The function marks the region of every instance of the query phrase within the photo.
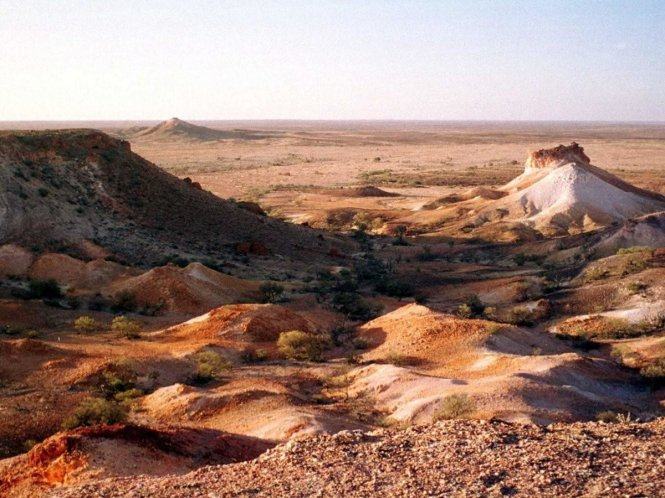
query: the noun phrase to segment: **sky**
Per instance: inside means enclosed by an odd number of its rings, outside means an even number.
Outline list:
[[[180,118],[185,119],[326,119],[515,120],[665,121],[665,1],[650,1],[523,1],[313,0],[309,1],[103,0],[0,0],[0,120],[127,120]]]

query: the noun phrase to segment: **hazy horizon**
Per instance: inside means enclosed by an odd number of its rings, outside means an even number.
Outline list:
[[[199,0],[183,3],[172,0],[144,3],[121,0],[104,3],[69,0],[63,2],[0,0],[0,121],[159,121],[175,115],[190,121],[255,121],[259,120],[350,121],[665,122],[665,58],[665,7],[659,2],[502,1],[429,1],[305,2],[218,2]]]

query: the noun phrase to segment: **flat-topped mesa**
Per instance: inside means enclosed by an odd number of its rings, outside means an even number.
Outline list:
[[[584,153],[584,149],[575,142],[572,142],[570,146],[560,145],[550,149],[542,149],[531,153],[527,159],[525,166],[525,171],[547,168],[555,168],[568,163],[589,164],[591,159]]]

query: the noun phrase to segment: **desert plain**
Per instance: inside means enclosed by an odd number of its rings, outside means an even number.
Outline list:
[[[665,370],[665,125],[659,123],[282,121],[194,122],[174,118],[161,122],[1,122],[0,287],[0,496],[365,496],[380,493],[390,496],[556,496],[662,496]]]

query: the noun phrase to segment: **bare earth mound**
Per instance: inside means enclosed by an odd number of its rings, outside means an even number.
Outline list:
[[[503,240],[501,234],[508,223],[519,223],[548,235],[561,235],[591,230],[665,209],[665,196],[638,188],[591,164],[582,147],[574,143],[572,145],[540,150],[531,154],[527,160],[522,174],[496,191],[488,189],[484,191],[455,194],[426,205],[424,213],[412,216],[410,222],[437,224],[447,224],[452,228],[489,240]],[[464,220],[459,222],[460,216],[465,214]]]
[[[230,139],[239,139],[243,140],[254,139],[261,139],[267,136],[261,133],[244,130],[235,130],[231,131],[219,130],[203,126],[193,124],[174,117],[149,128],[138,131],[132,135],[132,139],[163,141],[171,141],[179,139],[202,141],[212,141]]]
[[[616,424],[582,423],[570,425],[555,425],[547,428],[478,421],[452,421],[400,430],[380,430],[368,433],[346,431],[333,436],[320,435],[278,446],[254,461],[224,466],[203,468],[187,475],[162,478],[139,477],[123,480],[107,480],[57,492],[51,495],[61,497],[192,496],[193,491],[205,496],[326,496],[366,497],[371,496],[524,496],[661,496],[665,464],[662,449],[665,444],[665,422],[660,420],[649,424]]]
[[[657,405],[649,400],[649,393],[612,363],[598,358],[584,358],[548,334],[479,320],[467,320],[436,312],[420,305],[407,305],[367,323],[360,328],[360,336],[367,340],[371,349],[363,355],[363,359],[386,363],[363,366],[349,372],[346,377],[350,382],[347,393],[357,399],[371,398],[376,407],[392,420],[402,422],[429,422],[435,417],[446,396],[465,393],[475,401],[475,416],[482,418],[498,417],[504,420],[542,423],[591,419],[603,410],[630,411],[648,416],[659,411]]]
[[[244,280],[215,271],[199,263],[191,263],[186,268],[181,268],[171,265],[155,268],[138,276],[116,282],[107,290],[111,294],[116,294],[122,292],[127,292],[136,297],[137,304],[144,306],[160,306],[162,310],[184,313],[202,313],[212,308],[244,299],[255,300],[258,295],[259,284],[255,282]]]
[[[155,265],[169,255],[187,256],[191,259],[217,258],[234,254],[238,244],[255,242],[263,245],[265,255],[297,256],[304,261],[318,252],[317,258],[325,258],[331,247],[324,236],[318,237],[316,232],[258,215],[241,208],[234,202],[224,200],[166,172],[132,152],[129,143],[92,130],[68,130],[36,132],[3,132],[0,136],[0,243],[8,242],[42,250],[54,246],[80,250],[85,241],[91,241],[131,264],[140,266]]]
[[[267,443],[247,437],[231,435],[218,431],[203,429],[166,428],[159,430],[129,425],[114,425],[79,428],[68,432],[59,433],[37,445],[28,453],[0,462],[0,496],[31,497],[52,487],[74,484],[107,477],[122,477],[148,473],[155,475],[184,473],[197,467],[201,461],[220,464],[252,459],[271,446]]]

